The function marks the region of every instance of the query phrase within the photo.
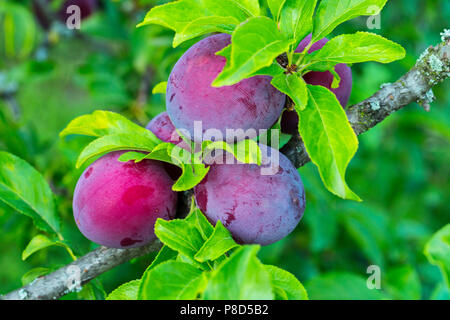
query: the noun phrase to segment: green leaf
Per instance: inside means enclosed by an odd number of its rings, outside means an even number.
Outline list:
[[[25,161],[7,152],[0,151],[0,200],[11,207],[15,210],[33,219],[35,225],[40,229],[52,233],[58,233],[60,229],[60,225],[59,217],[55,210],[53,194],[49,186],[41,174],[37,171]]]
[[[152,93],[153,94],[166,94],[167,84],[167,82],[160,82],[153,88]]]
[[[338,217],[345,230],[346,234],[350,237],[355,245],[359,246],[361,253],[365,255],[367,259],[371,264],[375,264],[383,268],[385,263],[385,257],[383,253],[383,249],[386,245],[389,246],[390,241],[388,237],[389,233],[389,224],[385,214],[374,209],[369,206],[362,204],[357,204],[353,202],[346,202],[342,204],[343,214],[339,215]]]
[[[151,264],[147,269],[146,272],[147,272],[155,267],[160,264],[167,261],[176,259],[178,252],[171,249],[168,246],[164,245],[160,250],[155,258]]]
[[[76,134],[96,137],[99,138],[90,143],[81,153],[76,164],[77,168],[90,159],[108,152],[123,150],[152,151],[158,144],[163,143],[152,132],[130,121],[124,117],[116,113],[105,111],[96,111],[89,115],[85,115],[77,118],[70,122],[68,126],[60,133],[61,138],[71,134]]]
[[[350,161],[356,153],[358,146],[358,140],[353,130],[350,125],[343,109],[334,94],[324,87],[307,85],[309,98],[307,107],[299,113],[299,132],[304,142],[306,150],[312,161],[318,167],[321,178],[328,190],[342,198],[360,201],[360,199],[347,185],[345,178],[346,169]]]
[[[236,27],[240,21],[232,17],[209,16],[207,17],[200,17],[193,21],[187,24],[185,28],[181,31],[176,33],[174,38],[173,45],[175,47],[186,41],[204,34],[215,32],[226,33],[231,34]]]
[[[240,6],[241,10],[245,11],[247,15],[252,16],[259,16],[261,13],[260,5],[259,4],[259,0],[232,0],[235,5]]]
[[[270,66],[262,68],[253,73],[251,76],[256,76],[260,75],[267,76],[275,77],[281,74],[284,74],[285,70],[285,69],[281,67],[279,63],[275,60],[274,60]]]
[[[360,16],[366,16],[377,15],[383,8],[387,1],[388,0],[322,0],[319,5],[315,16],[314,23],[312,42],[313,43],[323,38],[332,32],[336,27],[344,22]],[[369,9],[377,7],[379,10],[375,11]]]
[[[327,42],[321,50],[316,51],[311,54],[306,56],[305,63],[313,63],[317,61],[316,65],[313,65],[308,68],[318,71],[324,71],[339,63],[354,64],[369,61],[373,61],[383,63],[389,63],[404,58],[406,53],[402,46],[394,42],[375,34],[364,32],[358,32],[354,34],[347,34],[338,36]]]
[[[442,273],[448,287],[450,287],[450,224],[448,224],[433,235],[431,239],[427,243],[424,250],[424,253],[430,263],[439,267]]]
[[[152,136],[144,132],[138,134],[128,133],[115,134],[104,136],[95,140],[88,145],[80,154],[75,167],[79,168],[87,161],[97,156],[115,151],[124,150],[134,150],[151,152],[160,142],[159,140],[154,140]]]
[[[190,220],[186,221],[187,220],[176,219],[169,221],[158,219],[155,225],[155,234],[161,241],[171,249],[180,253],[193,260],[196,254],[201,248],[205,241],[203,238],[201,233],[193,223],[190,223]],[[200,268],[201,264],[197,263]]]
[[[141,286],[139,290],[139,300],[192,300],[197,298],[199,294],[203,291],[207,281],[206,276],[198,269],[186,263],[174,261],[169,261],[158,265],[149,272],[145,274],[141,281]]]
[[[123,284],[109,294],[106,298],[106,300],[137,300],[138,296],[138,291],[141,281],[142,280],[134,280]]]
[[[160,250],[155,258],[150,265],[145,271],[142,277],[142,279],[146,278],[147,277],[149,272],[157,266],[165,262],[176,260],[179,255],[177,251],[173,250],[166,245],[164,245]],[[139,298],[143,294],[141,291],[144,287],[140,285],[138,290],[138,294]]]
[[[194,258],[199,262],[212,261],[217,259],[224,254],[230,250],[238,246],[238,245],[233,239],[230,233],[223,225],[220,220],[218,220],[213,233],[200,249],[197,253]]]
[[[210,168],[203,164],[201,160],[196,160],[197,155],[193,155],[189,152],[181,148],[170,143],[160,143],[151,150],[151,152],[145,155],[137,152],[129,152],[122,154],[119,160],[122,161],[128,161],[132,160],[139,162],[145,159],[151,159],[166,162],[177,166],[182,169],[182,174],[171,188],[175,191],[183,191],[190,190],[203,180]]]
[[[267,0],[268,4],[274,20],[277,22],[279,21],[280,13],[282,8],[286,1],[287,0]]]
[[[98,279],[94,279],[94,281],[92,281],[86,284],[82,287],[81,291],[77,292],[77,298],[80,300],[105,300],[107,295],[101,283]]]
[[[38,278],[46,275],[53,271],[53,269],[41,267],[39,267],[30,270],[22,276],[21,280],[22,282],[23,287],[24,286],[32,282],[36,279]]]
[[[143,22],[138,25],[158,24],[171,29],[176,32],[173,45],[175,47],[185,41],[207,33],[216,32],[220,32],[231,33],[239,23],[244,21],[251,16],[259,15],[260,11],[258,0],[223,0],[219,1],[209,0],[181,0],[152,8],[145,17]]]
[[[194,209],[186,218],[185,221],[188,223],[192,224],[198,231],[201,235],[203,239],[205,241],[210,238],[214,231],[214,228],[202,212],[198,209]]]
[[[210,168],[203,164],[199,157],[181,148],[170,143],[165,143],[158,146],[145,158],[163,161],[179,166],[182,170],[182,174],[174,184],[172,187],[173,190],[178,192],[183,191],[190,190],[203,180],[209,171]]]
[[[408,265],[398,267],[389,269],[386,275],[387,280],[385,285],[386,291],[392,295],[393,299],[408,300],[421,300],[421,285],[419,276],[415,269]]]
[[[250,77],[261,75],[274,77],[278,75],[283,74],[285,71],[275,59],[268,67],[264,67],[256,71],[249,76]],[[228,60],[232,59],[231,58],[231,45],[229,45],[223,49],[222,50],[217,52],[216,55],[219,55],[224,57]]]
[[[190,190],[202,181],[209,171],[210,167],[206,167],[205,165],[201,164],[182,164],[181,169],[182,167],[183,174],[176,182],[173,186],[172,189],[179,192],[182,191]]]
[[[150,130],[148,130],[136,124],[119,114],[113,112],[97,110],[91,114],[78,117],[71,121],[65,129],[60,133],[60,137],[64,137],[73,134],[96,137],[100,137],[108,135],[126,133],[130,133],[148,135],[150,140],[159,141],[150,131],[150,136],[145,132]]]
[[[67,245],[60,241],[56,240],[52,240],[47,237],[44,235],[40,234],[32,238],[32,239],[22,253],[22,260],[25,260],[34,253],[43,249],[47,248],[51,246],[56,246],[67,247]]]
[[[312,31],[313,27],[313,18],[314,10],[317,4],[317,0],[286,0],[281,10],[280,23],[280,30],[287,38],[295,40],[294,45],[296,45]]]
[[[260,247],[255,245],[247,245],[238,249],[223,263],[216,269],[212,273],[211,277],[204,293],[204,298],[208,300],[269,300],[274,298],[270,276],[256,256]]]
[[[134,161],[137,163],[143,160],[149,155],[141,152],[129,151],[131,152],[126,152],[120,155],[120,156],[118,159],[118,161],[123,162]]]
[[[260,148],[257,142],[249,139],[245,139],[240,141],[233,145],[227,143],[223,141],[204,141],[202,144],[203,155],[203,159],[209,155],[215,150],[223,150],[233,155],[235,159],[242,163],[250,164],[254,164],[261,165],[261,160],[262,156]]]
[[[273,78],[271,84],[280,91],[284,93],[290,97],[295,104],[295,108],[299,111],[304,110],[308,102],[308,93],[306,83],[301,76],[296,73],[287,75],[282,74]]]
[[[0,19],[1,31],[0,54],[2,58],[1,64],[8,64],[20,62],[29,57],[32,52],[41,38],[41,34],[32,13],[25,3],[10,2],[2,1],[0,4]]]
[[[236,28],[232,35],[231,55],[223,70],[213,82],[212,86],[218,87],[236,84],[242,80],[252,76],[256,72],[262,68],[269,67],[278,56],[284,52],[288,51],[290,43],[279,31],[275,22],[267,17],[253,17]]]
[[[336,89],[340,87],[339,86],[341,81],[340,75],[336,72],[335,68],[331,68],[329,71],[332,73],[333,77],[333,79],[331,87],[332,89]]]
[[[439,284],[434,288],[429,300],[450,300],[450,290],[448,285],[441,283],[437,283]]]
[[[331,273],[326,273],[311,279],[306,285],[307,292],[311,300],[379,300],[387,298],[382,291],[375,289],[368,289],[366,281],[368,280],[363,277],[355,274],[340,272],[335,272]]]
[[[266,265],[264,267],[269,274],[271,278],[272,284],[274,288],[274,292],[277,293],[279,300],[308,300],[308,296],[306,291],[304,287],[296,277],[292,274],[280,268],[274,266]]]

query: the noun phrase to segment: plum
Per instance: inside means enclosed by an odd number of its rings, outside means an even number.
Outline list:
[[[285,156],[274,149],[267,147],[269,152],[263,152],[263,163],[277,166],[272,175],[261,175],[261,167],[253,164],[213,164],[204,180],[194,188],[195,198],[198,207],[214,225],[219,219],[231,233],[234,239],[241,244],[256,244],[267,245],[275,242],[283,238],[293,231],[303,215],[305,207],[305,196],[303,184],[297,170]],[[279,160],[277,165],[272,159],[272,155],[277,155]]]
[[[59,20],[63,22],[66,22],[68,18],[69,18],[71,14],[67,13],[67,9],[71,6],[73,5],[77,5],[80,9],[81,19],[84,19],[88,17],[94,13],[97,9],[99,5],[97,0],[66,0],[61,6],[61,7],[58,13]]]
[[[344,64],[337,64],[334,70],[339,74],[341,81],[338,88],[332,89],[333,76],[331,72],[310,72],[304,75],[303,77],[306,83],[313,85],[321,85],[331,90],[336,96],[343,108],[347,105],[352,89],[352,75],[351,68]],[[285,111],[282,116],[281,125],[282,132],[289,134],[294,134],[298,133],[298,114],[294,111]],[[325,38],[314,43],[308,51],[310,53],[322,49],[323,47],[329,40]],[[303,52],[303,51],[311,41],[312,36],[311,34],[301,41],[295,52]]]
[[[84,19],[88,17],[98,10],[100,6],[98,0],[67,0],[63,2],[57,12],[53,12],[51,4],[52,0],[32,0],[31,7],[38,21],[44,30],[49,30],[51,26],[52,22],[53,15],[57,15],[56,16],[60,22],[65,23],[67,22],[67,20],[72,13],[67,13],[67,9],[72,5],[77,5],[80,9],[81,19]]]
[[[332,91],[336,96],[343,108],[347,105],[351,93],[352,85],[352,75],[351,68],[344,64],[337,64],[335,68],[341,79],[339,87],[334,89],[331,87],[333,80],[333,76],[331,72],[310,72],[304,75],[303,77],[308,84],[315,85],[320,85],[326,87]],[[323,47],[329,40],[324,38],[314,43],[308,51],[310,53],[322,49]],[[302,52],[307,46],[311,42],[312,36],[311,34],[304,39],[303,39],[296,50],[296,52]]]
[[[231,142],[242,140],[244,136],[226,138],[226,129],[236,130],[241,129],[245,131],[251,129],[257,130],[264,129],[269,129],[274,122],[278,119],[284,106],[286,96],[277,90],[270,83],[272,78],[265,76],[256,76],[242,81],[234,85],[216,88],[210,85],[222,70],[226,63],[226,59],[215,54],[230,44],[231,38],[228,34],[219,34],[205,38],[190,48],[179,60],[174,67],[169,78],[166,95],[166,105],[169,116],[176,128],[185,129],[191,134],[191,139],[197,142],[201,142],[203,134],[209,129],[214,129],[222,135],[222,139]],[[201,121],[202,127],[201,134],[194,135],[194,121]]]
[[[79,229],[86,237],[92,241],[105,246],[115,248],[126,248],[142,246],[155,239],[154,226],[157,218],[170,219],[175,218],[177,199],[177,195],[172,189],[173,181],[165,171],[160,161],[147,160],[137,163],[132,161],[119,163],[118,158],[124,151],[110,153],[98,159],[86,169],[78,181],[74,193],[73,206],[74,218]]]
[[[181,137],[178,134],[175,127],[171,121],[167,112],[162,112],[150,121],[146,127],[146,128],[152,132],[161,140],[165,142],[172,143],[176,145],[182,141]]]
[[[183,141],[176,131],[176,129],[172,123],[167,113],[168,112],[162,112],[154,118],[147,124],[146,129],[150,130],[154,134],[161,140],[168,143],[172,143],[187,150],[191,150],[190,149],[187,143]],[[181,176],[182,172],[181,168],[175,165],[163,162],[163,166],[169,175],[173,180],[177,180]]]

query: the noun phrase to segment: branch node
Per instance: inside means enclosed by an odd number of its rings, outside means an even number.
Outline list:
[[[435,101],[436,98],[432,89],[430,89],[430,90],[426,92],[424,96],[422,97],[417,101],[422,108],[427,112],[428,112],[431,110],[431,106],[430,104]]]

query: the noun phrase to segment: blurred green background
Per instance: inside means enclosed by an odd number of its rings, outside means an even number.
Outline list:
[[[307,208],[303,219],[293,234],[280,242],[262,249],[260,256],[264,263],[277,265],[293,273],[305,284],[311,298],[388,299],[450,299],[446,269],[431,264],[424,253],[424,247],[433,234],[450,222],[450,107],[450,81],[435,87],[436,101],[428,114],[416,104],[410,105],[360,137],[360,148],[348,171],[349,183],[365,202],[359,203],[341,200],[326,191],[314,166],[309,164],[299,170],[307,191]],[[151,95],[152,88],[161,81],[166,81],[173,65],[193,41],[175,49],[171,47],[173,33],[157,26],[134,28],[152,6],[166,1],[138,0],[71,1],[76,2],[94,2],[96,7],[92,15],[82,21],[80,30],[70,31],[58,19],[58,12],[65,1],[22,1],[0,0],[0,149],[13,153],[32,164],[47,180],[56,194],[58,211],[62,217],[64,237],[71,242],[77,255],[81,256],[96,247],[80,234],[73,221],[71,203],[74,186],[82,170],[75,170],[75,159],[86,141],[81,138],[62,140],[57,135],[74,117],[100,109],[116,111],[143,125],[165,108],[164,95]],[[419,56],[427,47],[440,42],[440,34],[450,21],[450,2],[445,0],[391,0],[381,13],[381,30],[367,30],[366,18],[355,19],[338,28],[334,34],[351,33],[358,30],[376,32],[406,47],[407,56],[404,60],[387,65],[368,63],[353,66],[354,86],[350,103],[359,102],[376,92],[382,84],[395,81],[412,67]],[[0,294],[8,292],[33,279],[33,275],[47,272],[71,261],[71,257],[62,248],[54,247],[39,251],[23,262],[21,254],[32,237],[39,233],[30,219],[0,203]],[[139,278],[154,256],[149,255],[121,266],[101,276],[81,292],[68,295],[65,299],[100,299],[123,282]],[[370,290],[366,288],[367,269],[371,264],[381,267],[381,290]],[[46,10],[38,10],[38,3]]]

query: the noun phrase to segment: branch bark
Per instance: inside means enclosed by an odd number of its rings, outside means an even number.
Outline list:
[[[361,134],[372,128],[396,111],[411,103],[416,102],[423,106],[425,110],[429,110],[429,105],[433,101],[432,88],[446,79],[450,76],[450,39],[447,35],[438,46],[428,48],[421,56],[414,67],[396,82],[392,84],[385,85],[376,93],[368,99],[350,107],[346,111],[349,120],[356,134]],[[126,249],[114,249],[101,247],[80,258],[76,261],[46,276],[39,278],[22,288],[5,295],[1,299],[9,300],[44,299],[56,299],[68,293],[72,290],[76,290],[99,275],[127,261],[147,254],[152,251],[159,250],[161,244],[158,240],[148,245],[140,248]],[[295,136],[283,147],[282,152],[290,159],[297,168],[302,166],[310,161],[300,136]],[[183,216],[188,208],[192,193],[187,192],[180,195],[181,199],[178,211],[179,216]],[[79,278],[75,277],[79,270]]]

